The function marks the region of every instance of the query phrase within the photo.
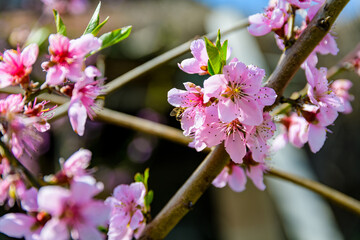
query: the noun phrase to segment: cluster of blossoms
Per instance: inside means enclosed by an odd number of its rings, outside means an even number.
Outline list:
[[[269,4],[264,13],[260,13],[250,16],[249,21],[250,25],[247,30],[254,36],[260,36],[265,35],[273,31],[275,34],[276,41],[279,48],[283,51],[286,47],[290,47],[292,43],[297,40],[307,26],[314,17],[322,5],[324,4],[325,0],[270,0]],[[337,55],[339,50],[334,37],[332,33],[328,33],[316,47],[303,64],[302,66],[308,65],[315,67],[318,61],[316,54],[317,53],[324,55],[328,54]],[[303,20],[301,26],[294,26],[295,16],[296,12],[303,17]]]
[[[350,102],[354,98],[347,92],[353,84],[348,80],[337,80],[329,84],[327,74],[327,69],[323,67],[319,69],[316,66],[318,62],[316,53],[336,55],[339,51],[334,37],[332,33],[328,33],[317,46],[302,65],[302,67],[305,71],[308,84],[307,87],[307,93],[302,95],[295,101],[290,102],[294,111],[288,111],[285,115],[280,117],[283,133],[276,138],[274,144],[274,149],[276,150],[284,146],[287,142],[291,142],[295,146],[300,148],[308,141],[311,151],[315,153],[319,151],[325,142],[326,137],[327,127],[332,124],[338,116],[338,112],[349,113],[352,111]],[[257,36],[261,36],[273,31],[277,40],[278,47],[283,50],[287,47],[291,47],[291,43],[295,42],[313,18],[325,1],[323,0],[309,0],[305,1],[291,0],[276,0],[270,2],[264,14],[256,14],[249,17],[250,26],[247,28],[251,34]],[[296,12],[303,16],[304,20],[301,27],[291,27],[290,21],[294,21]]]
[[[264,70],[252,65],[247,66],[235,58],[227,65],[223,66],[222,73],[214,74],[204,81],[203,88],[190,82],[184,83],[186,90],[172,89],[168,92],[168,102],[175,107],[185,135],[194,139],[191,145],[200,151],[207,147],[212,147],[223,142],[226,150],[229,154],[232,161],[213,182],[214,186],[223,187],[228,181],[231,188],[238,192],[244,190],[247,174],[259,189],[264,190],[263,179],[263,173],[267,168],[265,160],[269,149],[267,142],[274,134],[275,126],[268,113],[263,112],[264,107],[272,105],[277,97],[273,89],[261,86],[265,74]],[[194,58],[185,60],[179,65],[182,70],[191,74],[196,73],[202,75],[208,73],[208,63],[209,59],[206,48],[206,43],[202,40],[196,40],[190,46]]]
[[[137,237],[145,226],[146,220],[143,214],[146,213],[144,202],[147,191],[143,182],[137,182],[130,185],[120,185],[114,189],[114,193],[113,197],[108,197],[105,201],[94,199],[94,197],[103,190],[103,184],[96,181],[94,177],[85,169],[90,165],[91,154],[90,150],[80,149],[62,164],[62,168],[57,174],[50,176],[44,178],[47,184],[39,189],[32,188],[26,189],[25,185],[15,179],[9,184],[15,185],[16,193],[16,199],[21,202],[21,207],[25,213],[10,213],[6,214],[0,218],[0,232],[12,237],[20,238],[24,237],[26,240],[45,239],[43,240],[74,239],[91,239],[98,240],[105,239],[106,235],[98,229],[106,229],[109,224],[108,239],[112,240],[123,239],[131,239],[135,232]],[[9,172],[6,159],[2,159],[3,175]]]

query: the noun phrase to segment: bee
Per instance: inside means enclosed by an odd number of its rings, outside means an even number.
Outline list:
[[[186,109],[181,107],[177,107],[175,108],[170,112],[170,116],[175,116],[175,117],[177,121],[181,121],[182,115],[185,110]]]

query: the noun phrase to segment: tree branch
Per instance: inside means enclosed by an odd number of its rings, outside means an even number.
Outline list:
[[[140,240],[144,240],[163,239],[188,212],[211,184],[213,180],[229,161],[229,157],[222,144],[220,144],[208,155],[190,177],[155,218],[147,226]]]
[[[359,201],[344,194],[325,185],[315,181],[301,177],[279,170],[275,169],[271,169],[268,173],[269,176],[277,177],[282,179],[287,180],[296,184],[304,187],[330,200],[338,205],[347,209],[359,215],[360,215],[360,201]]]

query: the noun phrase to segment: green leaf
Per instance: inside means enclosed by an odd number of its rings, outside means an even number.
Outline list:
[[[215,75],[213,68],[211,64],[210,60],[208,60],[208,71],[210,75]]]
[[[149,172],[149,168],[146,168],[145,172],[144,170],[144,184],[147,190],[148,186]]]
[[[140,173],[136,173],[134,177],[135,182],[143,182],[144,178],[142,174]]]
[[[220,28],[218,31],[216,42],[216,46],[220,52],[221,48],[221,41]]]
[[[108,20],[109,18],[108,16],[104,21],[97,26],[91,33],[95,36],[97,35],[100,30],[105,24]]]
[[[26,41],[25,46],[26,46],[32,43],[36,43],[39,46],[47,40],[50,34],[50,30],[49,29],[45,27],[40,27],[42,28],[34,29],[32,30],[29,35]]]
[[[210,65],[208,63],[208,68],[212,68],[214,74],[219,74],[221,71],[221,58],[219,49],[208,39],[205,36],[205,41],[206,49],[208,54]]]
[[[102,41],[102,45],[100,49],[101,50],[105,48],[109,47],[127,38],[130,34],[132,27],[133,26],[128,26],[120,29],[117,29],[110,32],[106,33],[99,37]]]
[[[154,193],[151,189],[145,197],[145,204],[148,208],[149,207],[153,200],[154,194]]]
[[[100,17],[99,19],[99,14],[101,6],[101,2],[99,2],[99,3],[92,16],[92,17],[89,22],[83,34],[84,35],[90,33],[92,33],[95,28],[99,25]]]
[[[64,36],[66,36],[66,27],[63,22],[58,12],[55,9],[53,10],[55,22],[57,30],[57,33],[59,33]]]
[[[226,65],[227,54],[228,40],[226,40],[223,44],[220,51],[221,59],[223,63],[224,61]]]

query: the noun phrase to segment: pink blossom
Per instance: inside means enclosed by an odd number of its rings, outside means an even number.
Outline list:
[[[308,96],[313,104],[320,107],[324,107],[328,109],[328,111],[336,111],[341,112],[345,110],[343,104],[336,94],[330,89],[326,75],[327,75],[327,68],[322,68],[318,69],[308,66],[305,69],[307,80],[309,84],[308,92]]]
[[[241,167],[234,164],[230,164],[230,166],[225,166],[225,167],[218,176],[214,179],[212,183],[215,187],[222,188],[226,186],[227,183],[231,189],[236,192],[241,192],[245,190],[245,186],[247,181],[245,172]]]
[[[190,82],[186,82],[184,85],[187,91],[177,89],[173,88],[168,93],[168,102],[172,105],[176,107],[185,108],[184,112],[181,115],[181,126],[184,131],[184,135],[188,136],[194,128],[198,128],[203,125],[206,117],[205,113],[205,109],[206,105],[203,100],[203,89]]]
[[[97,229],[98,226],[105,225],[108,219],[109,210],[102,201],[91,199],[102,190],[104,186],[100,183],[96,183],[95,179],[89,176],[85,176],[77,179],[71,183],[70,190],[57,186],[47,186],[40,188],[38,196],[38,201],[39,209],[49,213],[53,217],[44,225],[39,238],[46,240],[66,240],[70,238],[83,240],[90,239],[98,239],[100,240],[106,238]]]
[[[191,74],[195,74],[204,75],[209,74],[208,69],[208,62],[209,58],[206,49],[205,41],[203,39],[193,40],[190,46],[190,49],[193,56],[193,58],[186,59],[184,60],[179,64],[178,65],[180,69],[187,73]],[[230,57],[231,53],[231,49],[229,46],[227,49],[227,56],[226,54],[227,59]]]
[[[204,81],[204,101],[208,102],[212,96],[219,100],[218,107],[218,112],[220,120],[224,122],[230,122],[237,118],[238,118],[241,123],[249,125],[258,125],[262,123],[263,119],[262,113],[264,106],[273,104],[276,98],[276,93],[272,88],[261,87],[261,82],[265,75],[265,71],[252,65],[247,66],[240,62],[232,62],[228,65],[224,66],[224,74],[214,75]]]
[[[247,131],[246,142],[246,143],[250,150],[251,150],[253,159],[257,162],[264,162],[264,160],[267,154],[269,146],[267,144],[267,140],[268,140],[273,136],[276,129],[275,123],[273,122],[269,113],[264,113],[264,117],[263,115],[264,120],[262,124],[258,126],[253,126]]]
[[[98,39],[91,34],[84,35],[79,38],[74,40],[70,40],[66,37],[60,34],[51,34],[49,37],[49,44],[50,61],[42,63],[42,68],[47,71],[46,80],[47,85],[58,85],[64,83],[66,78],[74,82],[76,82],[84,78],[83,68],[84,70],[84,58],[87,54],[100,48],[101,46],[101,40]]]
[[[48,112],[56,108],[56,106],[51,108],[45,108],[45,105],[49,103],[49,101],[42,101],[41,103],[37,103],[37,98],[35,98],[34,102],[29,102],[24,108],[24,114],[28,117],[32,117],[36,119],[37,121],[32,125],[35,127],[37,131],[42,132],[48,131],[50,129],[50,125],[47,121],[47,120],[52,118],[54,114],[48,114]]]
[[[223,142],[226,150],[234,162],[239,164],[242,163],[242,160],[246,153],[246,145],[244,133],[245,129],[244,127],[237,118],[229,123],[224,123],[218,118],[217,111],[216,107],[213,106],[206,109],[207,113],[207,118],[203,127],[198,133],[200,136],[201,141],[205,143],[209,147],[215,146]]]
[[[270,6],[266,11],[265,13],[260,13],[253,15],[249,16],[249,21],[250,25],[248,28],[249,33],[255,36],[261,36],[265,35],[273,30],[276,30],[282,28],[285,22],[287,16],[283,10],[279,8]]]
[[[283,117],[281,120],[282,126],[281,124],[282,133],[277,136],[273,143],[273,150],[276,151],[282,148],[289,142],[296,147],[300,148],[304,146],[308,139],[308,131],[307,133],[308,124],[306,120],[302,117],[300,117],[295,113],[293,113],[289,116]]]
[[[87,175],[86,168],[89,166],[92,154],[89,150],[85,149],[80,149],[69,157],[65,162],[63,166],[63,171],[67,176],[71,178],[76,177],[80,177],[86,175]]]
[[[20,49],[14,51],[13,49],[5,51],[2,57],[2,62],[0,62],[0,88],[6,87],[10,85],[15,85],[20,84],[25,86],[30,82],[29,75],[32,70],[32,66],[35,62],[37,58],[38,54],[38,46],[35,44],[29,44],[20,54]]]
[[[8,175],[7,175],[1,179],[0,180],[0,205],[4,205],[7,201],[7,205],[11,207],[14,205],[16,199],[21,198],[24,193],[26,189],[26,187],[23,181],[18,174],[10,174]]]
[[[187,59],[183,60],[180,64],[178,64],[179,68],[185,72],[191,74],[196,74],[203,75],[208,74],[207,68],[209,57],[208,57],[205,45],[205,41],[202,39],[197,39],[199,40],[195,40],[191,43],[190,48],[191,52],[194,57],[194,58]]]
[[[111,212],[109,230],[108,234],[109,240],[123,239],[124,240],[131,240],[134,233],[141,231],[144,227],[145,223],[145,219],[141,210],[143,209],[144,205],[144,199],[146,192],[144,184],[140,182],[137,182],[130,185],[121,185],[117,186],[114,190],[113,197],[108,197],[105,202],[107,206],[111,207]]]
[[[25,240],[35,240],[40,239],[40,232],[41,228],[37,228],[36,230],[32,230],[32,226],[36,226],[37,221],[36,217],[31,216],[21,213],[10,213],[5,215],[0,218],[0,232],[5,234],[9,236],[10,237],[21,238],[25,237]]]
[[[350,103],[351,100],[352,102],[354,98],[355,97],[348,93],[353,84],[352,83],[352,82],[346,79],[340,79],[335,81],[330,85],[330,87],[338,98],[339,98],[341,102],[344,107],[344,111],[343,112],[344,114],[348,114],[352,112],[352,107]]]
[[[228,184],[229,184],[230,188],[236,192],[240,192],[245,190],[245,186],[247,181],[246,176],[250,178],[256,187],[260,190],[265,190],[266,187],[263,182],[263,173],[268,169],[265,164],[265,162],[260,163],[256,162],[252,159],[252,154],[248,151],[243,160],[243,162],[240,166],[233,163],[228,164],[214,180],[212,183],[215,187],[221,188]]]
[[[311,150],[314,154],[319,151],[323,145],[326,139],[326,135],[327,129],[326,127],[334,122],[338,115],[337,111],[332,108],[328,107],[320,107],[312,105],[304,104],[301,112],[302,114],[309,124],[308,131],[308,142]]]
[[[94,81],[94,77],[101,75],[100,71],[94,67],[90,66],[85,69],[85,76],[86,76],[83,80],[76,82],[73,89],[69,108],[68,113],[71,125],[73,129],[78,135],[82,136],[84,133],[86,120],[88,115],[92,120],[95,115],[95,111],[91,108],[95,106],[95,100],[101,92],[102,88],[101,86],[102,80]]]

